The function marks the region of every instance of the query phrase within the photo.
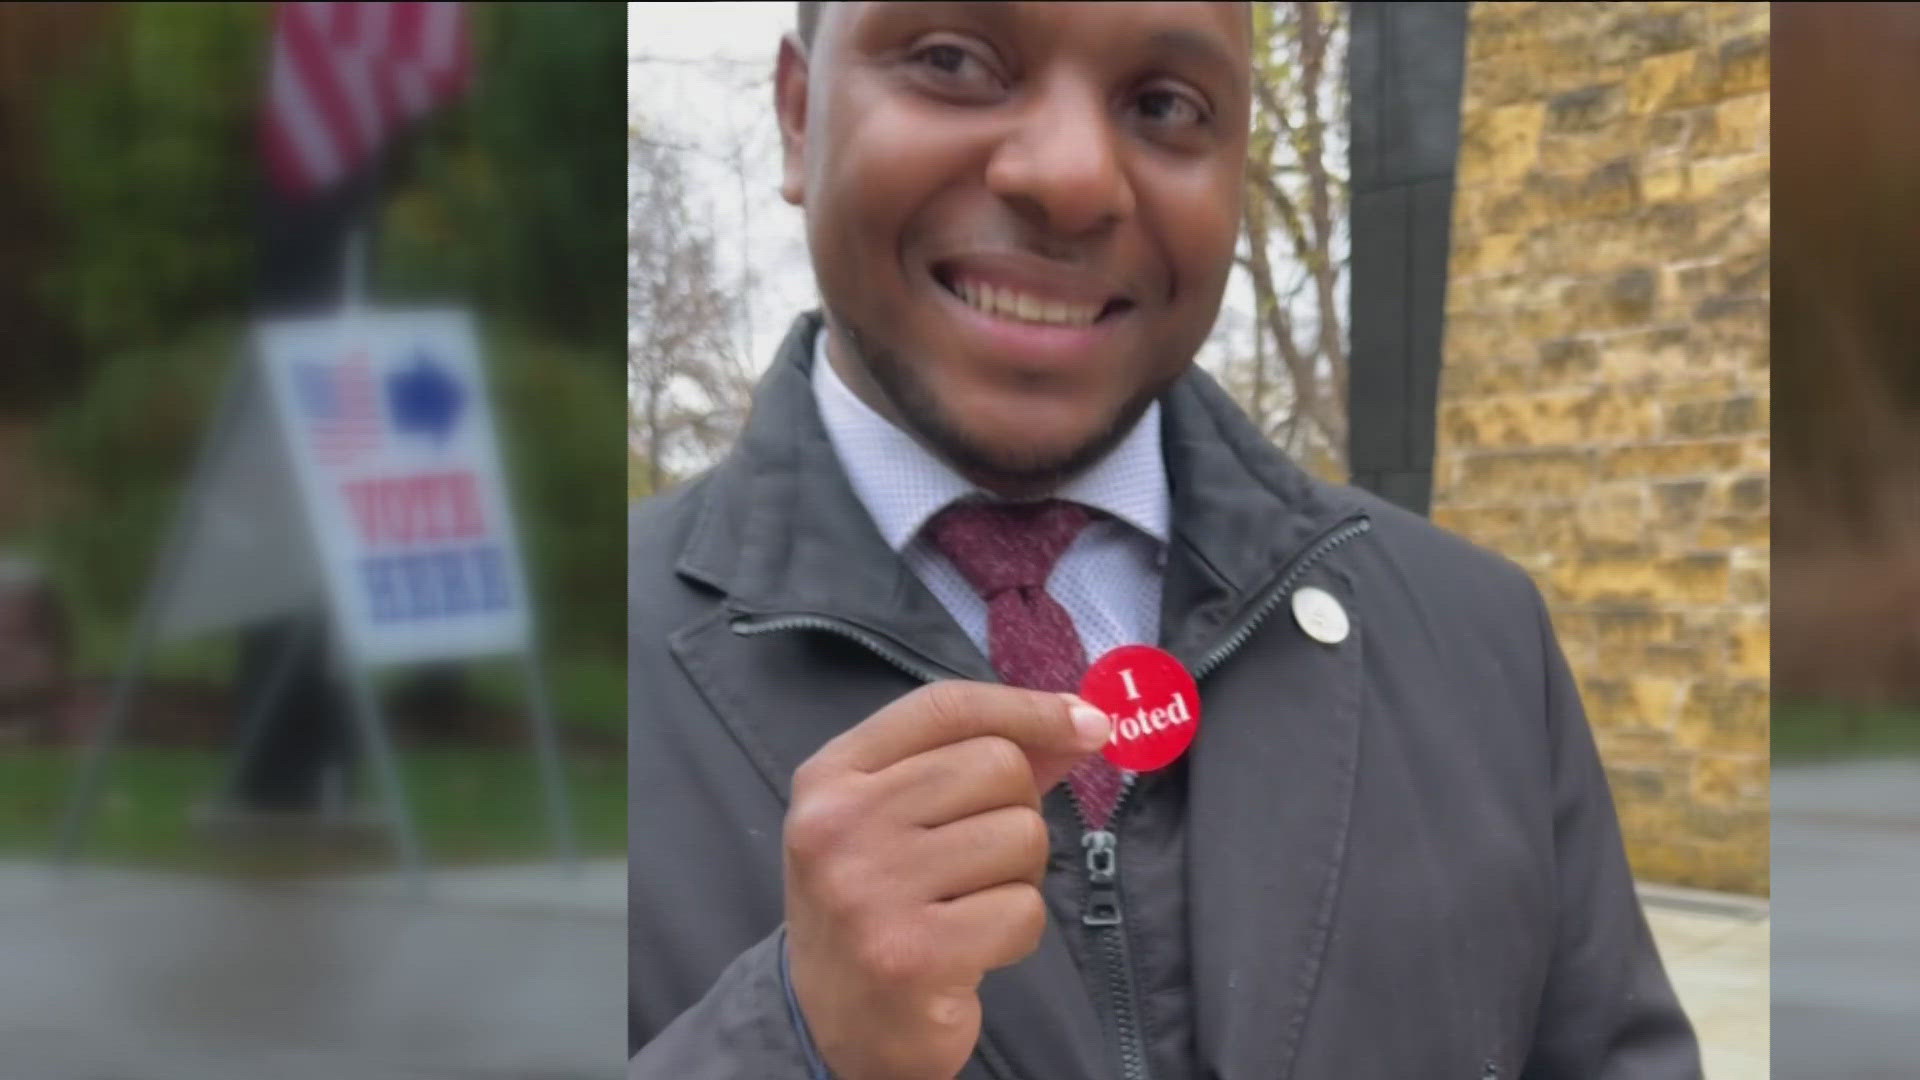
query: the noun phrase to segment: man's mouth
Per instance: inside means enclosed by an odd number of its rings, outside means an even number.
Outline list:
[[[1122,297],[1113,297],[1103,301],[1055,295],[988,280],[960,269],[936,267],[932,276],[944,289],[972,308],[992,317],[1012,322],[1046,326],[1086,327],[1133,306]]]

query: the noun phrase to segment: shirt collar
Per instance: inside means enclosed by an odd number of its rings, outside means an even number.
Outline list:
[[[979,491],[948,465],[859,399],[836,373],[826,354],[827,329],[823,325],[814,341],[813,391],[828,436],[857,496],[866,507],[889,546],[898,553],[911,542],[928,519],[954,501]],[[1170,495],[1161,448],[1161,405],[1155,400],[1121,442],[1094,465],[1062,486],[1054,495],[1109,514],[1157,541],[1164,549],[1170,534]]]

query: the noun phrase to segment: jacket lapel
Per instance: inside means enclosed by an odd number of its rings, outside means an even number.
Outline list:
[[[1206,718],[1191,766],[1188,879],[1197,1038],[1202,1057],[1225,1080],[1290,1076],[1328,942],[1344,857],[1359,748],[1359,712],[1364,631],[1356,619],[1348,637],[1338,645],[1322,645],[1300,632],[1283,606],[1259,634],[1201,686]],[[1351,583],[1330,573],[1313,579],[1353,612]]]
[[[813,402],[809,373],[817,314],[799,318],[756,396],[753,415],[735,450],[709,481],[710,493],[677,565],[681,575],[726,594],[716,613],[679,630],[670,643],[674,654],[781,802],[789,804],[793,770],[830,738],[916,685],[915,679],[845,633],[807,632],[800,625],[820,619],[867,636],[888,651],[937,676],[994,681],[992,669],[936,599],[886,544],[840,468]],[[1106,1069],[1101,1028],[1059,929],[1050,925],[1037,951],[1021,964],[989,974],[982,988],[983,1034],[978,1055],[1004,1080],[1097,1080]]]
[[[1201,677],[1203,721],[1190,761],[1187,881],[1196,1035],[1201,1061],[1223,1080],[1270,1080],[1290,1075],[1326,951],[1345,853],[1359,750],[1363,641],[1353,582],[1338,570],[1337,556],[1321,563],[1300,582],[1324,588],[1339,600],[1352,619],[1348,637],[1337,645],[1321,645],[1299,629],[1284,599],[1259,619],[1261,608],[1304,554],[1335,529],[1361,515],[1359,507],[1311,481],[1254,433],[1215,386],[1194,379],[1168,396],[1168,462],[1175,485],[1177,539],[1167,578],[1167,646]]]

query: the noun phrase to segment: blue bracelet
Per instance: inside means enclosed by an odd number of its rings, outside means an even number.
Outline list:
[[[807,1067],[809,1080],[833,1080],[817,1050],[796,997],[790,977],[786,933],[782,928],[780,944],[780,976],[789,1011],[790,1019],[801,1046]]]

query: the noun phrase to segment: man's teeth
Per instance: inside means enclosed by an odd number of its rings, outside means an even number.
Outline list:
[[[962,279],[957,283],[956,291],[970,306],[989,314],[1031,323],[1082,326],[1091,324],[1099,315],[1102,307],[1043,299],[1009,289],[999,288],[983,283]]]

